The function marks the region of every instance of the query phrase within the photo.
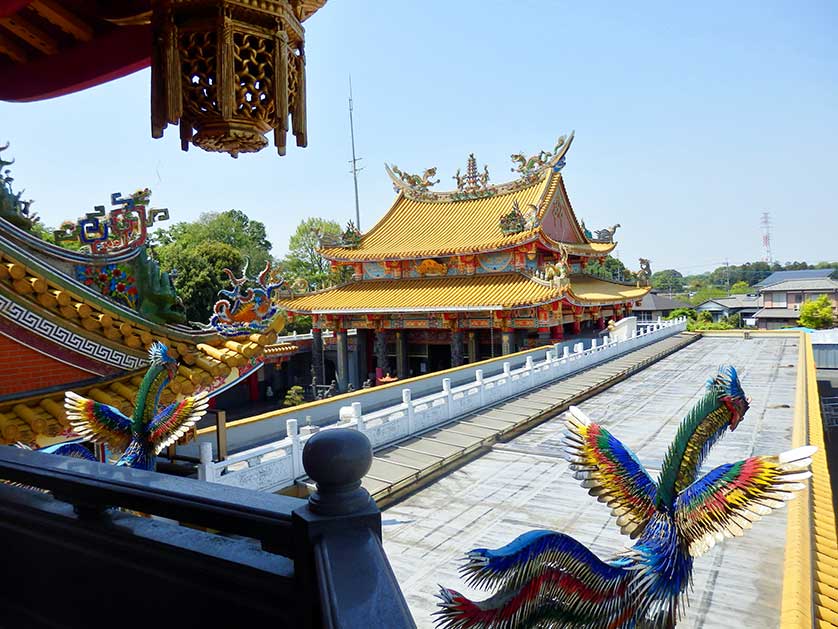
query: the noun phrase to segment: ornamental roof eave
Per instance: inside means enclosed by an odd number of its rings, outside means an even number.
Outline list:
[[[600,306],[639,300],[648,292],[649,287],[633,287],[586,276],[571,276],[571,284],[565,289],[518,272],[494,274],[421,278],[360,280],[280,302],[280,306],[295,314],[334,315],[380,314],[446,312],[482,312],[498,310],[514,310],[545,305],[563,299],[572,304],[584,306]],[[574,288],[574,277],[578,285]]]

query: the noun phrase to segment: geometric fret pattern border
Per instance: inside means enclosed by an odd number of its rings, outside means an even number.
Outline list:
[[[21,306],[4,295],[0,293],[0,314],[14,322],[27,328],[41,336],[75,351],[89,356],[107,364],[127,370],[135,370],[146,365],[147,361],[97,343],[85,337],[81,336],[46,319]]]

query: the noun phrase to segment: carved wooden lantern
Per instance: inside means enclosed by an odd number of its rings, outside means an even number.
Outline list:
[[[190,142],[207,151],[228,152],[235,158],[241,152],[257,152],[267,145],[266,134],[273,129],[275,145],[280,155],[285,155],[289,116],[297,146],[306,147],[304,30],[299,19],[299,0],[157,0],[153,5],[152,112],[152,136],[159,139],[168,123],[179,124],[183,151]]]

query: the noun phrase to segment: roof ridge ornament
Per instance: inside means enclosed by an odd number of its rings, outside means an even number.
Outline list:
[[[552,152],[542,150],[537,154],[527,158],[524,153],[513,154],[510,156],[512,161],[519,164],[511,169],[512,172],[518,172],[523,180],[529,182],[534,181],[539,173],[547,167],[552,168],[553,172],[560,172],[565,164],[565,155],[573,140],[575,132],[572,131],[569,136],[562,135],[558,139],[554,147]]]
[[[461,175],[461,170],[457,169],[456,173],[452,178],[456,181],[458,191],[462,194],[452,193],[453,199],[462,199],[481,198],[495,194],[493,187],[489,185],[489,177],[488,166],[484,164],[483,168],[483,172],[479,172],[476,159],[474,153],[470,153],[467,161],[467,165],[465,174]]]
[[[535,204],[529,203],[526,212],[522,211],[517,198],[513,200],[512,209],[507,213],[501,216],[499,222],[501,231],[506,235],[514,235],[526,231],[534,230],[540,223],[538,216],[538,208]]]
[[[429,189],[439,182],[439,179],[433,180],[432,178],[437,174],[437,168],[433,167],[426,169],[421,176],[408,173],[401,170],[395,165],[387,165],[385,162],[385,169],[393,181],[395,191],[398,192],[406,188],[412,192],[418,198],[429,197]]]

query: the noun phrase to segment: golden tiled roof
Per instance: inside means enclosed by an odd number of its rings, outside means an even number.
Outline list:
[[[581,303],[613,303],[619,301],[628,301],[640,299],[649,292],[650,287],[628,286],[585,275],[579,274],[571,276],[570,295]]]
[[[322,314],[339,313],[480,310],[514,308],[552,301],[562,294],[560,289],[543,285],[520,273],[502,273],[487,275],[453,276],[426,278],[368,280],[355,282],[281,302],[281,306],[291,311]]]
[[[495,274],[425,278],[367,280],[354,282],[281,302],[281,306],[292,312],[323,314],[374,313],[379,312],[478,311],[522,308],[551,302],[562,297],[564,290],[520,273],[501,273]],[[634,288],[583,276],[574,276],[566,295],[573,301],[581,303],[612,303],[638,299],[648,292],[648,288]]]
[[[484,198],[451,202],[439,202],[412,200],[400,193],[391,208],[373,228],[362,237],[360,245],[355,249],[337,247],[324,249],[321,253],[328,258],[338,260],[377,260],[434,257],[497,250],[534,240],[541,230],[535,229],[511,235],[504,235],[500,227],[499,218],[511,210],[513,201],[517,200],[522,211],[526,211],[530,204],[540,205],[550,188],[554,188],[557,177],[548,177],[515,191]]]

